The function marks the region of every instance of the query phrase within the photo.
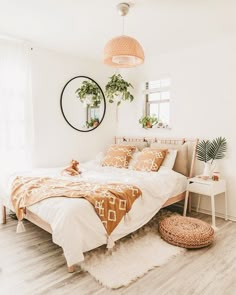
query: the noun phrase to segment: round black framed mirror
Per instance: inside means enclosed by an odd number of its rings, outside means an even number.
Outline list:
[[[106,103],[104,94],[101,88],[98,83],[89,77],[85,76],[76,76],[68,81],[63,88],[60,99],[60,105],[62,114],[67,123],[74,129],[78,131],[84,132],[88,132],[93,130],[97,128],[102,122],[104,118],[106,110]]]

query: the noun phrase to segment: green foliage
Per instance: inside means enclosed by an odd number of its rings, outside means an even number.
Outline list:
[[[215,139],[214,139],[211,141],[207,140],[203,140],[198,143],[196,151],[197,153],[197,159],[206,163],[206,162],[211,161],[213,162],[216,159],[222,159],[225,155],[225,153],[227,149],[227,143],[225,138],[219,137]]]
[[[75,94],[79,97],[81,102],[94,107],[99,107],[101,103],[102,97],[101,91],[100,90],[98,86],[92,81],[83,81],[82,84],[82,86],[75,91]],[[88,98],[89,95],[89,100]]]
[[[117,105],[119,106],[120,105],[122,100],[124,101],[128,101],[132,102],[134,98],[132,94],[129,91],[129,87],[133,88],[132,84],[129,83],[124,80],[120,74],[114,74],[113,76],[109,78],[110,80],[105,87],[105,94],[109,102],[112,103],[115,101],[117,101]]]
[[[154,115],[150,116],[144,116],[139,119],[139,123],[143,125],[141,126],[144,128],[152,128],[152,126],[156,125],[158,122],[158,118]]]
[[[212,162],[216,159],[222,159],[225,155],[226,150],[227,152],[227,143],[225,138],[219,137],[215,139],[211,142],[211,145],[209,149],[208,153],[212,160]]]
[[[91,121],[86,121],[86,124],[87,128],[94,127],[96,127],[99,123],[99,119],[98,118],[94,118],[94,119],[89,120]]]
[[[203,140],[199,142],[196,149],[197,157],[197,159],[206,163],[207,162],[211,160],[210,155],[209,157],[208,153],[211,143],[209,140]]]

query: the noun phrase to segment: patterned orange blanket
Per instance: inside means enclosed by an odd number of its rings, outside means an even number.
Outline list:
[[[133,203],[141,194],[141,190],[137,187],[132,185],[115,183],[109,184],[103,184],[83,182],[71,182],[59,179],[34,177],[17,177],[14,181],[12,185],[11,200],[19,221],[23,220],[25,208],[36,203],[48,198],[57,197],[80,198],[84,198],[90,202],[94,207],[95,210],[106,230],[109,236],[119,223],[126,213],[130,211]]]

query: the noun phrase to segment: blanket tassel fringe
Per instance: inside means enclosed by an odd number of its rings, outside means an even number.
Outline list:
[[[22,221],[18,221],[16,232],[17,233],[22,233],[26,231],[24,225]]]
[[[107,242],[107,249],[110,249],[114,247],[115,243],[113,239],[109,236],[108,235]]]

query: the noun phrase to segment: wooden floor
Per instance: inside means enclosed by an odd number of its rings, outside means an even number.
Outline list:
[[[217,225],[219,229],[216,233],[216,238],[214,244],[210,247],[204,249],[187,251],[184,255],[180,255],[176,257],[169,263],[159,268],[152,270],[143,277],[129,286],[116,290],[110,290],[103,287],[93,279],[90,275],[79,270],[72,274],[68,274],[62,250],[51,241],[51,235],[30,223],[25,223],[27,231],[24,233],[15,235],[16,221],[8,218],[6,225],[0,225],[0,295],[24,294],[72,294],[83,295],[87,294],[100,295],[135,294],[150,295],[154,294],[163,295],[169,294],[174,295],[203,295],[207,294],[214,295],[232,295],[236,294],[236,223],[217,218]],[[200,214],[192,213],[193,216],[197,216],[203,220],[210,222],[210,216]]]

